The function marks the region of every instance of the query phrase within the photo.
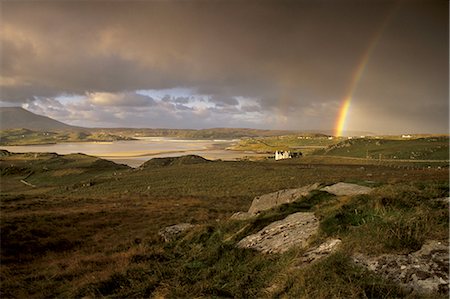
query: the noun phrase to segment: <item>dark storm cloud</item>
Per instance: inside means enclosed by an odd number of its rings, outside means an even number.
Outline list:
[[[1,89],[0,100],[20,103],[67,94],[110,95],[90,104],[124,106],[155,105],[152,98],[141,98],[133,91],[168,89],[178,87],[194,88],[200,95],[206,95],[217,111],[232,113],[270,111],[284,115],[287,121],[280,125],[297,130],[299,125],[322,125],[329,128],[333,126],[335,114],[351,83],[354,72],[371,42],[386,20],[387,24],[372,52],[366,69],[356,90],[353,105],[368,117],[370,111],[362,109],[372,106],[390,116],[401,115],[408,111],[409,119],[425,123],[431,122],[440,130],[447,128],[448,116],[439,109],[448,108],[448,1],[182,1],[167,2],[159,1],[13,1],[2,2],[1,29]],[[174,98],[169,95],[167,109],[191,109],[188,98]],[[258,98],[258,105],[250,104],[243,109],[232,108],[239,104],[236,97]],[[389,130],[382,122],[372,130]],[[423,110],[424,102],[430,103],[427,110]],[[301,117],[321,118],[308,121]],[[262,126],[267,119],[261,119],[258,126]]]
[[[348,7],[340,5],[312,5],[309,1],[301,5],[294,2],[185,2],[134,2],[130,3],[120,2],[67,2],[38,2],[5,3],[3,9],[3,21],[6,33],[2,42],[12,49],[18,48],[22,50],[5,52],[2,68],[6,77],[18,75],[29,84],[45,87],[53,86],[55,94],[62,89],[67,92],[135,90],[133,89],[175,87],[181,84],[198,86],[212,94],[228,92],[246,95],[257,94],[259,90],[277,88],[288,89],[304,87],[323,89],[316,81],[327,82],[328,88],[324,91],[332,95],[344,85],[355,61],[367,42],[363,37],[371,33],[378,21],[376,17],[369,18],[361,26],[356,18],[346,11]],[[359,8],[360,12],[370,12],[369,8]],[[384,7],[374,7],[383,13]],[[341,75],[336,77],[337,67]]]

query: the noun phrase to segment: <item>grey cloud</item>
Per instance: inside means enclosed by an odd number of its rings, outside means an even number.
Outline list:
[[[91,93],[87,95],[88,101],[95,105],[102,106],[116,106],[114,107],[120,106],[139,107],[152,106],[156,104],[155,100],[148,96],[137,94],[132,92],[122,93],[116,93],[94,92],[96,93]]]
[[[190,97],[174,97],[169,95],[165,95],[162,99],[161,97],[161,101],[167,102],[171,102],[181,104],[186,104],[190,102],[191,101]]]
[[[241,110],[234,106],[215,106],[217,107],[207,108],[211,111],[215,113],[232,114],[237,114],[241,112]]]
[[[26,108],[31,110],[39,114],[48,115],[46,116],[52,117],[56,117],[60,119],[66,119],[70,114],[64,106],[58,101],[54,99],[44,98],[42,98],[36,101],[30,101],[30,102],[26,104]]]
[[[176,109],[179,110],[187,110],[192,111],[193,109],[193,108],[180,104],[177,103],[175,106]]]
[[[236,98],[232,97],[217,96],[213,96],[208,99],[208,102],[213,103],[217,106],[220,107],[235,106],[239,105],[239,101]]]
[[[190,102],[190,98],[188,97],[176,97],[174,100],[175,103],[184,104],[186,104]]]
[[[170,95],[166,95],[160,99],[162,100],[160,101],[166,102],[170,102],[172,101],[172,97]]]
[[[261,108],[259,105],[244,105],[241,107],[242,111],[249,112],[261,112],[262,109]]]

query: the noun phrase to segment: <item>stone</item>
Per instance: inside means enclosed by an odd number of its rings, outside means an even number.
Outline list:
[[[251,214],[247,212],[235,212],[230,218],[230,220],[246,220],[251,218],[255,216],[256,215]]]
[[[250,235],[242,239],[237,245],[239,248],[249,248],[254,249],[263,253],[283,253],[295,246],[303,248],[307,246],[309,238],[313,235],[316,234],[319,228],[319,221],[314,215],[314,213],[306,212],[300,212],[288,215],[285,219],[274,222],[270,224],[255,234]]]
[[[333,238],[329,238],[324,242],[317,246],[313,247],[309,249],[300,257],[300,262],[302,263],[298,266],[306,265],[304,264],[309,264],[327,256],[332,253],[336,251],[342,241],[339,239]]]
[[[435,202],[440,202],[450,204],[450,197],[445,197],[441,198],[435,198],[431,200]]]
[[[300,188],[292,189],[286,189],[256,197],[253,200],[251,206],[247,212],[254,215],[262,211],[271,209],[275,207],[283,204],[292,202],[301,197],[308,195],[311,191],[319,188],[319,184],[315,183],[315,184],[304,186]]]
[[[176,239],[180,234],[189,229],[195,226],[189,223],[181,223],[179,224],[178,224],[166,227],[160,230],[159,229],[158,235],[166,242],[170,242]]]
[[[419,294],[441,293],[448,294],[449,290],[449,249],[448,245],[438,241],[431,240],[426,242],[419,251],[404,255],[389,254],[373,257],[368,257],[357,253],[353,258],[354,262],[365,267],[370,270],[375,272],[387,279],[397,283],[408,291]]]
[[[325,191],[329,193],[333,194],[337,196],[350,196],[370,193],[373,189],[373,188],[362,186],[355,184],[354,184],[340,182],[333,185],[325,187],[320,189],[321,191]]]

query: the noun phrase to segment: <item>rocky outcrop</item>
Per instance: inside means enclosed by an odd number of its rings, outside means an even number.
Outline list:
[[[294,189],[286,189],[271,193],[258,196],[254,198],[248,212],[237,212],[232,215],[229,219],[236,220],[246,220],[255,216],[259,213],[263,211],[268,210],[283,204],[290,203],[298,199],[303,196],[307,196],[310,192],[319,188],[320,184],[317,183],[313,184]]]
[[[373,188],[362,186],[355,184],[354,184],[340,182],[333,185],[325,187],[320,189],[321,191],[325,191],[329,193],[333,194],[337,196],[350,196],[370,193],[373,189]]]
[[[313,213],[297,212],[299,213],[291,214],[282,220],[274,222],[264,228],[255,234],[250,235],[241,240],[237,245],[239,248],[249,248],[257,250],[264,253],[281,253],[286,251],[295,246],[306,247],[309,238],[313,235],[317,233],[319,226],[319,222]]]
[[[180,223],[180,224],[169,226],[162,229],[158,232],[158,235],[166,242],[170,242],[174,240],[183,232],[195,226],[189,223]]]
[[[271,209],[280,205],[293,202],[301,197],[306,196],[312,191],[320,188],[320,184],[317,183],[294,189],[286,189],[275,192],[262,195],[254,198],[248,212],[238,212],[232,215],[230,219],[237,220],[245,220],[254,216],[263,211]],[[344,183],[340,182],[331,186],[328,186],[320,189],[321,191],[325,191],[338,196],[342,196],[346,195],[349,196],[363,194],[367,194],[371,192],[373,188],[362,186],[356,184]]]
[[[315,184],[309,185],[294,189],[287,189],[259,196],[254,198],[250,207],[248,213],[252,214],[256,214],[262,211],[271,209],[272,208],[283,204],[292,202],[301,197],[308,195],[311,191],[319,188],[319,184]]]
[[[407,255],[387,254],[375,257],[367,257],[359,254],[354,256],[354,261],[359,264],[379,274],[389,280],[399,284],[408,290],[417,293],[437,293],[448,294],[449,290],[449,249],[448,245],[437,241],[429,241],[424,244],[420,250]]]
[[[332,253],[336,251],[342,241],[339,239],[333,238],[329,239],[317,246],[311,248],[304,253],[300,258],[300,262],[301,262],[298,266],[300,267],[306,264],[308,264],[327,256]]]

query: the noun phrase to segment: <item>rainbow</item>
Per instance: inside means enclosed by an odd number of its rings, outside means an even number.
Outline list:
[[[372,40],[370,45],[365,52],[352,77],[351,83],[341,104],[339,111],[337,120],[335,126],[335,136],[342,136],[346,123],[350,106],[352,100],[358,84],[367,66],[369,59],[371,53],[375,45],[379,38],[379,37]]]
[[[335,136],[342,136],[343,131],[345,127],[345,123],[347,118],[347,116],[350,106],[351,101],[351,97],[347,97],[343,102],[341,106],[339,114],[335,128]]]
[[[384,19],[379,28],[375,33],[368,46],[364,52],[352,76],[349,86],[341,103],[337,118],[335,124],[334,131],[334,135],[338,137],[343,135],[344,130],[348,119],[348,114],[355,92],[360,81],[366,69],[372,53],[390,20],[394,13],[398,9],[400,1],[394,8],[390,10]]]

